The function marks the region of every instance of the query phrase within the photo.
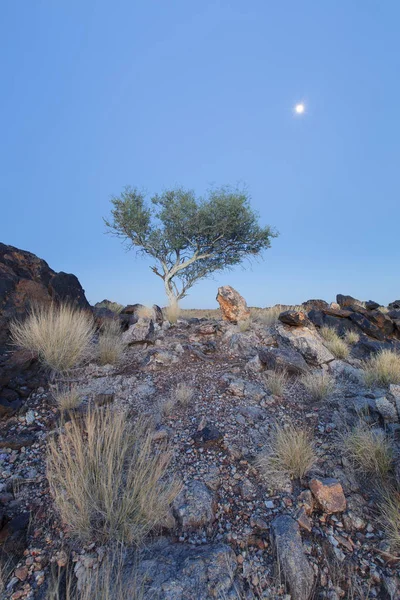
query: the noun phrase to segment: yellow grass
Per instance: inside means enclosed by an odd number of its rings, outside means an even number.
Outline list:
[[[76,408],[80,405],[81,401],[80,395],[76,387],[72,385],[61,385],[59,384],[52,387],[52,395],[58,407],[62,412]]]
[[[97,349],[98,353],[98,360],[101,365],[110,364],[115,364],[119,362],[123,354],[126,345],[123,343],[120,322],[116,319],[108,319],[103,324],[100,331]]]
[[[344,340],[340,338],[335,329],[331,327],[323,327],[319,330],[326,343],[325,344],[326,346],[335,357],[340,359],[344,359],[348,357],[350,350],[348,344]]]
[[[68,305],[52,305],[33,308],[25,320],[21,322],[14,321],[10,327],[12,340],[15,345],[38,355],[40,361],[47,367],[56,372],[65,372],[81,363],[88,355],[94,332],[94,323],[91,314]]]
[[[380,352],[370,357],[370,359],[364,362],[364,374],[366,384],[370,386],[374,385],[381,385],[385,386],[391,384],[400,384],[400,354],[390,350],[381,350]]]
[[[173,303],[166,307],[163,312],[167,319],[171,324],[176,324],[181,313],[181,311],[180,307],[178,303]]]
[[[265,378],[267,388],[270,393],[276,396],[283,396],[286,390],[289,380],[289,376],[285,370],[281,370],[279,371],[269,371]]]
[[[393,446],[383,431],[379,431],[372,429],[361,422],[358,426],[344,436],[343,441],[345,452],[357,470],[366,475],[372,475],[376,477],[383,478],[387,477],[393,465]]]
[[[317,373],[309,373],[302,376],[301,381],[304,386],[309,397],[313,400],[318,401],[323,399],[330,395],[334,390],[334,381],[332,377],[326,372]]]
[[[400,492],[396,489],[387,489],[383,495],[383,499],[380,505],[381,519],[386,535],[391,546],[392,553],[400,554]]]
[[[352,345],[357,343],[359,341],[360,337],[358,333],[354,331],[348,330],[345,336],[345,340],[348,344]]]
[[[311,469],[316,461],[316,455],[314,449],[314,444],[311,433],[306,429],[291,423],[286,426],[276,425],[273,429],[265,451],[260,456],[257,462],[260,469],[265,477],[273,479],[279,478],[283,473],[289,476],[293,479],[302,479]]]
[[[193,387],[183,382],[177,384],[174,394],[177,403],[183,406],[187,406],[193,398],[194,392]]]
[[[74,419],[65,425],[65,432],[57,439],[53,438],[48,442],[47,465],[47,474],[54,500],[63,522],[69,526],[71,533],[85,541],[93,540],[104,541],[115,540],[138,544],[166,516],[170,504],[179,492],[179,487],[174,480],[167,481],[165,477],[171,454],[164,449],[158,449],[153,446],[151,432],[142,422],[132,426],[125,413],[106,410],[89,410],[86,418],[78,421]]]

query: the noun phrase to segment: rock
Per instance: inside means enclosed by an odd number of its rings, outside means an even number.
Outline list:
[[[373,323],[365,316],[359,312],[352,312],[349,318],[367,335],[374,338],[378,340],[384,340],[384,335],[377,325]]]
[[[333,361],[335,358],[331,352],[324,346],[319,335],[315,331],[305,327],[288,328],[283,325],[277,325],[277,335],[284,345],[288,346],[300,353],[308,364],[314,366],[320,366],[323,364]]]
[[[362,303],[358,300],[351,296],[347,295],[338,294],[336,297],[337,302],[341,308],[344,308],[348,306],[357,305],[362,306]]]
[[[154,313],[154,319],[157,324],[158,324],[161,328],[164,322],[164,317],[162,309],[157,305],[155,303],[152,308]]]
[[[309,532],[313,531],[312,530],[312,523],[306,512],[305,508],[301,507],[298,512],[296,518],[297,521],[300,527],[304,529]]]
[[[224,320],[236,323],[250,318],[250,312],[244,299],[235,289],[230,286],[223,286],[218,289],[218,293],[216,298],[220,306]]]
[[[317,310],[321,310],[329,307],[329,305],[326,301],[319,299],[311,299],[302,303],[302,307],[303,306],[305,311],[307,312],[314,309]]]
[[[193,439],[196,445],[197,446],[201,446],[207,448],[218,446],[222,444],[224,437],[222,432],[214,425],[210,423],[208,423],[193,435]]]
[[[115,396],[114,392],[110,390],[96,395],[94,399],[96,405],[99,406],[104,406],[110,404],[114,402],[114,396]]]
[[[30,518],[30,512],[23,512],[12,519],[0,530],[0,550],[1,554],[18,557],[22,554],[26,547],[26,539]]]
[[[129,329],[122,334],[122,342],[128,345],[132,345],[140,343],[154,343],[156,336],[154,325],[152,320],[141,318],[139,318],[136,324],[130,325]]]
[[[173,509],[174,515],[182,529],[186,531],[190,531],[202,527],[210,525],[215,520],[216,502],[214,494],[208,489],[204,483],[194,480],[185,486],[173,503]]]
[[[375,403],[376,409],[383,419],[385,424],[398,422],[399,420],[396,408],[386,397],[376,398]]]
[[[392,309],[400,309],[400,300],[396,300],[391,303],[389,303],[388,307]]]
[[[368,310],[373,310],[378,309],[380,305],[377,302],[370,300],[366,302],[365,303],[365,308]]]
[[[370,356],[379,352],[382,350],[395,350],[400,351],[400,344],[393,342],[392,343],[386,342],[381,342],[373,340],[369,340],[365,338],[354,344],[352,348],[351,355],[355,358],[363,360],[368,359]]]
[[[18,399],[17,400],[9,401],[5,397],[0,397],[0,419],[7,418],[15,414],[19,410],[22,405],[22,400]]]
[[[292,600],[310,600],[313,591],[314,581],[314,575],[313,570],[306,556],[303,546],[298,523],[290,516],[285,515],[275,518],[271,525],[272,532],[276,548],[278,560],[282,570],[283,577],[287,584]]]
[[[296,375],[305,373],[308,371],[308,367],[302,355],[298,352],[290,348],[281,348],[265,347],[258,350],[259,359],[264,366],[269,370],[285,370],[290,374]]]
[[[144,597],[154,600],[237,600],[242,591],[239,583],[235,578],[237,567],[237,562],[235,554],[227,544],[207,544],[200,546],[193,546],[189,544],[175,543],[163,539],[149,546],[144,550],[139,563],[137,569],[131,569],[136,560],[134,556],[128,563],[125,570],[126,575],[123,579],[132,579],[133,584],[137,587],[136,577],[141,582],[139,586],[144,592]]]
[[[338,480],[333,478],[329,478],[323,479],[315,478],[311,480],[309,485],[312,492],[319,505],[325,513],[330,514],[346,511],[346,500],[344,495],[342,486]]]
[[[62,272],[54,274],[50,280],[48,288],[52,299],[64,303],[73,304],[82,309],[91,310],[90,306],[85,296],[84,291],[78,279],[75,275]]]
[[[297,327],[298,326],[307,326],[310,322],[307,316],[304,312],[300,311],[289,310],[281,313],[278,318],[281,322],[288,325]]]
[[[11,435],[13,436],[0,437],[0,448],[9,448],[15,450],[19,450],[23,447],[30,447],[35,441],[35,437],[30,435]]]

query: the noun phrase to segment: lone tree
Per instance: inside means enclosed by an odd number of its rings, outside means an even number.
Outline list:
[[[180,188],[165,191],[151,198],[151,204],[146,203],[144,194],[134,188],[126,187],[120,196],[111,198],[113,206],[110,220],[104,219],[106,225],[110,232],[123,240],[129,249],[135,249],[154,258],[157,263],[150,269],[163,280],[169,304],[173,305],[186,296],[188,291],[197,281],[210,275],[215,272],[237,265],[246,257],[259,255],[265,249],[270,248],[270,239],[279,235],[268,226],[262,227],[258,224],[258,216],[250,207],[247,191],[225,187],[210,191],[206,198],[196,198],[193,191]]]

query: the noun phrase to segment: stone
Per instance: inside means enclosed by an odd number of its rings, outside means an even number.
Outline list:
[[[114,402],[114,397],[115,395],[113,391],[107,391],[96,395],[94,400],[96,405],[99,406],[104,406],[110,404]]]
[[[9,448],[15,450],[19,450],[23,447],[28,447],[32,445],[35,441],[35,436],[20,434],[22,435],[13,435],[5,437],[0,437],[0,448]]]
[[[154,343],[156,336],[154,325],[152,320],[147,319],[143,318],[139,318],[136,324],[130,325],[129,329],[122,334],[122,342],[128,345],[132,345],[142,343]]]
[[[215,519],[216,509],[216,501],[214,493],[208,489],[204,483],[196,480],[193,480],[186,485],[174,501],[172,506],[174,515],[180,527],[186,531],[191,531],[212,524]]]
[[[377,302],[370,300],[366,302],[365,303],[365,308],[368,310],[373,310],[378,309],[380,305]]]
[[[308,364],[314,366],[320,366],[326,363],[332,362],[335,358],[331,352],[324,346],[320,337],[315,331],[305,327],[299,327],[289,328],[282,325],[277,325],[277,337],[281,340],[282,344],[300,353]]]
[[[309,600],[312,596],[314,584],[314,575],[313,570],[306,556],[303,546],[298,523],[291,517],[287,515],[283,515],[275,518],[271,525],[272,532],[277,553],[277,557],[282,570],[283,577],[288,587],[292,600]]]
[[[312,523],[304,507],[301,507],[298,512],[296,518],[297,521],[300,527],[308,532],[312,532]]]
[[[157,324],[158,324],[161,328],[164,322],[164,317],[162,309],[158,305],[154,304],[152,308],[154,315],[154,319]]]
[[[349,295],[345,295],[339,294],[336,297],[337,305],[338,303],[341,308],[344,308],[348,306],[357,305],[362,306],[362,304],[360,301]]]
[[[317,310],[321,310],[328,307],[329,305],[326,301],[319,299],[311,299],[302,303],[302,306],[306,312],[307,312],[313,309]]]
[[[323,479],[315,478],[310,481],[309,487],[322,510],[327,514],[331,514],[346,511],[346,499],[344,495],[342,486],[338,480],[333,478],[327,478]]]
[[[300,326],[307,326],[310,322],[305,312],[299,311],[289,310],[281,313],[278,318],[282,323],[295,327]]]
[[[250,311],[247,306],[245,299],[233,288],[230,286],[223,286],[218,289],[218,293],[216,298],[220,306],[224,320],[236,323],[250,318]]]
[[[290,348],[283,348],[265,347],[259,349],[258,353],[259,359],[264,366],[269,370],[284,370],[291,374],[297,375],[306,373],[308,371],[308,367],[302,355],[298,352]]]
[[[22,405],[22,400],[18,399],[10,401],[3,397],[0,397],[0,419],[7,418],[12,416],[19,410]]]
[[[395,423],[399,421],[399,420],[396,408],[386,397],[383,397],[375,399],[375,404],[377,412],[380,414],[386,424],[391,423]]]
[[[17,557],[21,556],[26,547],[26,538],[31,514],[28,512],[23,512],[12,519],[0,530],[0,551],[6,555],[10,555]]]
[[[139,589],[143,589],[145,598],[150,598],[154,600],[237,600],[242,591],[239,583],[236,579],[237,561],[234,551],[227,544],[205,544],[201,546],[193,546],[189,544],[173,543],[164,538],[157,542],[146,547],[142,554],[141,559],[136,569],[132,569],[132,564],[135,564],[135,555],[128,561],[124,572],[126,581],[132,580],[132,584],[136,588],[139,579]]]
[[[207,448],[219,446],[223,443],[224,437],[222,432],[214,425],[210,423],[208,423],[193,435],[193,439],[196,446],[201,446]]]
[[[350,320],[357,324],[357,325],[365,334],[378,340],[384,340],[384,335],[378,326],[373,323],[365,316],[359,312],[352,312],[350,316]]]
[[[388,307],[392,309],[400,309],[400,300],[396,300],[391,303],[389,303]]]

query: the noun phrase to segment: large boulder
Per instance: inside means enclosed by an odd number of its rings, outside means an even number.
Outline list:
[[[313,591],[314,581],[314,575],[313,570],[306,556],[302,541],[298,523],[291,517],[287,515],[283,515],[276,518],[271,525],[272,532],[277,553],[277,557],[282,571],[283,577],[289,589],[292,600],[310,600]]]
[[[344,308],[349,306],[356,305],[362,306],[362,302],[349,295],[345,295],[339,294],[336,296],[336,300],[340,307],[340,308]]]
[[[278,318],[282,323],[296,327],[301,326],[307,326],[310,322],[305,312],[301,311],[292,310],[288,310],[281,313]]]
[[[308,366],[301,354],[292,348],[284,348],[264,347],[259,349],[258,354],[261,363],[269,370],[281,370],[286,371],[290,374],[297,375],[306,373],[308,370]]]
[[[333,361],[335,358],[331,352],[324,346],[319,335],[313,329],[306,327],[290,327],[278,324],[276,328],[278,338],[282,345],[293,349],[300,353],[308,364],[314,366],[318,366]]]
[[[235,289],[230,286],[223,286],[218,289],[218,293],[216,298],[221,308],[223,319],[234,323],[248,319],[250,316],[250,311],[245,300]]]

